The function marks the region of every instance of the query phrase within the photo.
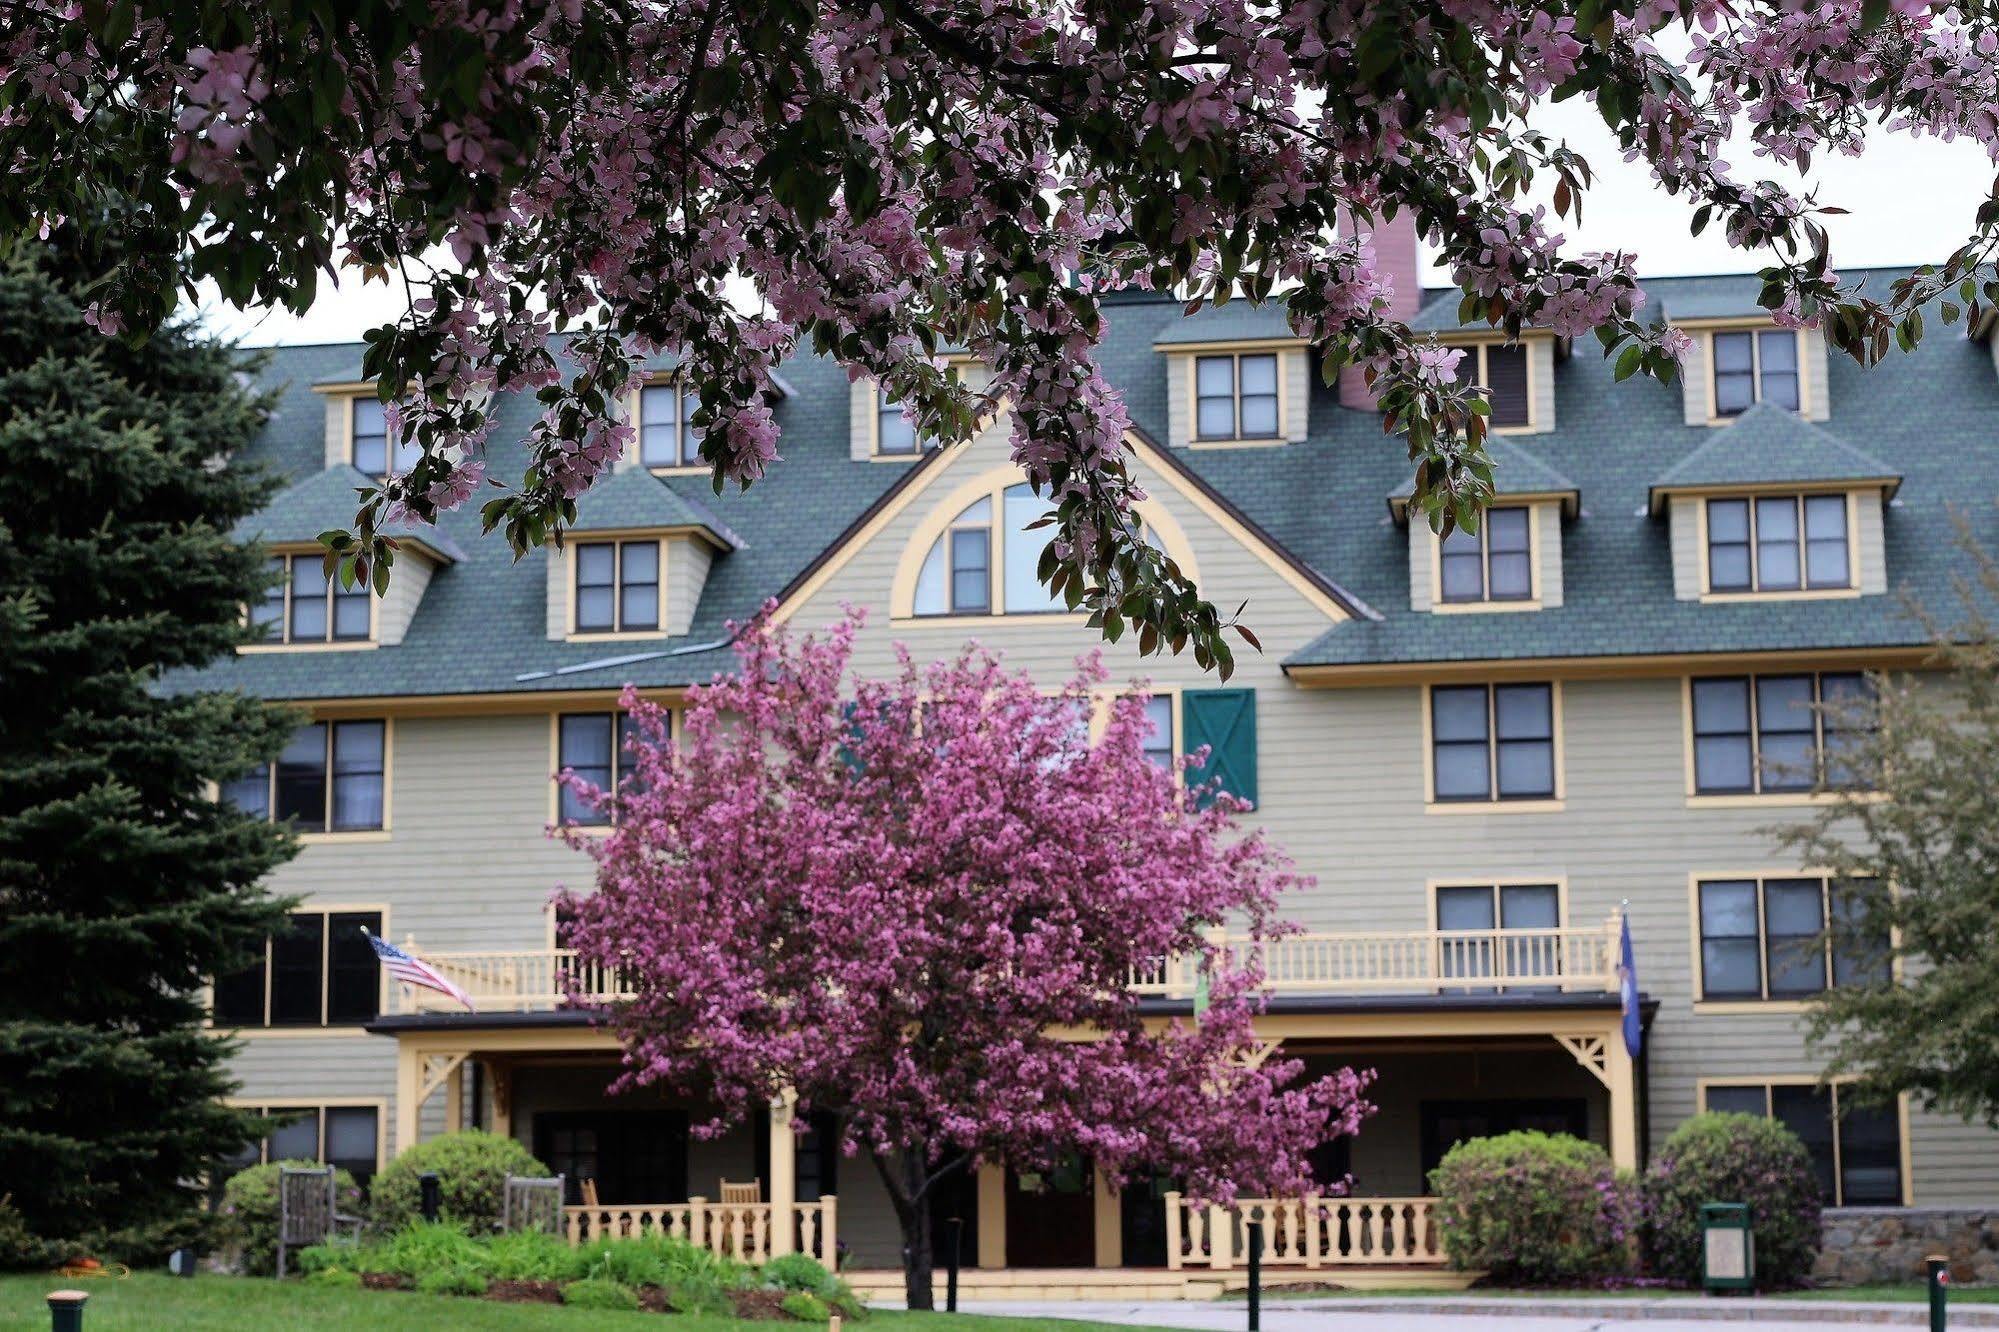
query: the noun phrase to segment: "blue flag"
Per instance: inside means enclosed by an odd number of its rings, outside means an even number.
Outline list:
[[[1621,990],[1623,1039],[1628,1053],[1635,1058],[1640,1054],[1643,1039],[1638,987],[1628,915],[1621,921],[1620,957],[1618,969]]]

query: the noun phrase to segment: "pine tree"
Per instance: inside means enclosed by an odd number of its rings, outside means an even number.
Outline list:
[[[213,1160],[254,1137],[254,1121],[219,1101],[230,1091],[227,1042],[204,1030],[205,978],[243,965],[285,912],[258,884],[294,851],[289,834],[217,801],[215,785],[273,756],[293,721],[283,709],[235,694],[174,692],[162,678],[229,652],[244,638],[242,607],[259,596],[267,576],[260,554],[231,540],[231,525],[257,507],[264,483],[231,457],[257,430],[264,409],[239,378],[239,355],[184,325],[165,329],[137,348],[86,327],[75,264],[50,248],[0,267],[0,1187],[36,1234],[117,1254],[150,1255],[199,1233],[199,1181]]]

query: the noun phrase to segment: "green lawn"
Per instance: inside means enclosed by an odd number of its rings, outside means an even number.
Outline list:
[[[434,1332],[445,1327],[480,1332],[563,1332],[568,1329],[669,1329],[673,1332],[781,1332],[789,1326],[807,1332],[806,1324],[739,1322],[728,1318],[573,1310],[557,1306],[519,1305],[401,1292],[335,1290],[288,1282],[203,1275],[187,1281],[157,1274],[138,1274],[126,1280],[65,1281],[51,1276],[0,1277],[0,1329],[47,1329],[50,1319],[43,1299],[49,1291],[69,1286],[90,1292],[84,1320],[85,1332],[104,1332],[108,1329],[264,1329],[369,1328],[373,1332]],[[1098,1325],[1062,1320],[1035,1320],[882,1311],[871,1314],[864,1326],[871,1332],[1094,1332]]]
[[[1460,1294],[1464,1297],[1488,1296],[1521,1299],[1540,1297],[1555,1299],[1704,1299],[1705,1292],[1695,1289],[1647,1287],[1556,1289],[1526,1289],[1495,1287],[1475,1287]],[[1875,1302],[1927,1302],[1927,1285],[1911,1284],[1812,1289],[1771,1293],[1763,1298],[1789,1300]],[[1340,1298],[1359,1300],[1382,1299],[1405,1299],[1413,1301],[1454,1297],[1452,1292],[1410,1288],[1358,1289],[1289,1289],[1269,1286],[1264,1292],[1265,1301],[1280,1301]],[[1953,1286],[1949,1296],[1951,1304],[1999,1304],[1999,1286],[1969,1287]],[[1239,1289],[1222,1295],[1224,1301],[1243,1303],[1247,1296]]]

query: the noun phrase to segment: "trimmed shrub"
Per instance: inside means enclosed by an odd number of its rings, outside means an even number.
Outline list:
[[[499,1229],[504,1201],[504,1183],[507,1175],[546,1176],[549,1170],[516,1140],[481,1130],[467,1130],[419,1142],[400,1154],[376,1178],[372,1187],[372,1217],[378,1228],[398,1229],[421,1216],[419,1176],[435,1172],[439,1177],[443,1215],[462,1223],[471,1234],[487,1234]]]
[[[304,1278],[307,1284],[317,1287],[337,1289],[361,1289],[363,1284],[361,1277],[356,1271],[335,1267],[323,1267],[309,1272]]]
[[[572,1282],[562,1287],[562,1298],[565,1305],[588,1309],[622,1311],[637,1311],[641,1305],[634,1291],[614,1281],[598,1278],[592,1278]]]
[[[797,1321],[825,1323],[829,1320],[830,1312],[827,1304],[815,1294],[800,1290],[786,1295],[780,1306],[786,1314]]]
[[[831,1293],[835,1281],[822,1264],[807,1254],[793,1253],[771,1259],[763,1266],[762,1275],[765,1284],[781,1289],[823,1296]]]
[[[477,1297],[485,1293],[490,1282],[482,1272],[466,1267],[435,1268],[416,1278],[416,1290],[427,1294]]]
[[[1775,1119],[1734,1113],[1704,1113],[1690,1118],[1670,1136],[1650,1165],[1643,1180],[1644,1240],[1648,1264],[1655,1275],[1691,1284],[1700,1280],[1702,1253],[1699,1206],[1710,1201],[1747,1203],[1754,1238],[1757,1285],[1767,1289],[1801,1285],[1812,1272],[1822,1241],[1820,1188],[1807,1150],[1799,1138]]]
[[[274,1272],[278,1226],[278,1180],[281,1167],[318,1167],[317,1161],[289,1160],[250,1167],[231,1177],[225,1185],[222,1204],[223,1242],[238,1248],[243,1269],[251,1275],[268,1275]],[[349,1171],[335,1169],[336,1210],[350,1213],[360,1205],[360,1191]]]
[[[1602,1148],[1572,1136],[1518,1132],[1457,1143],[1430,1176],[1437,1199],[1434,1215],[1453,1269],[1486,1271],[1497,1284],[1542,1284],[1594,1281],[1633,1273],[1633,1246],[1639,1213],[1634,1182],[1619,1175]]]

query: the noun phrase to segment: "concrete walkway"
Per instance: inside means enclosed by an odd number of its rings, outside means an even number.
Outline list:
[[[1832,1326],[1927,1327],[1926,1305],[1822,1301],[1620,1297],[1616,1298],[1562,1297],[1532,1298],[1478,1297],[1370,1298],[1357,1296],[1319,1300],[1289,1299],[1266,1301],[1261,1315],[1264,1332],[1464,1332],[1488,1326],[1500,1332],[1587,1332],[1628,1328],[1659,1332],[1722,1332],[1731,1325],[1753,1327],[1754,1332],[1800,1332]],[[960,1302],[963,1312],[1186,1329],[1196,1332],[1244,1332],[1247,1307],[1239,1300],[1213,1303],[1088,1301],[1004,1302]],[[1951,1310],[1951,1328],[1999,1328],[1999,1305],[1961,1305]]]

